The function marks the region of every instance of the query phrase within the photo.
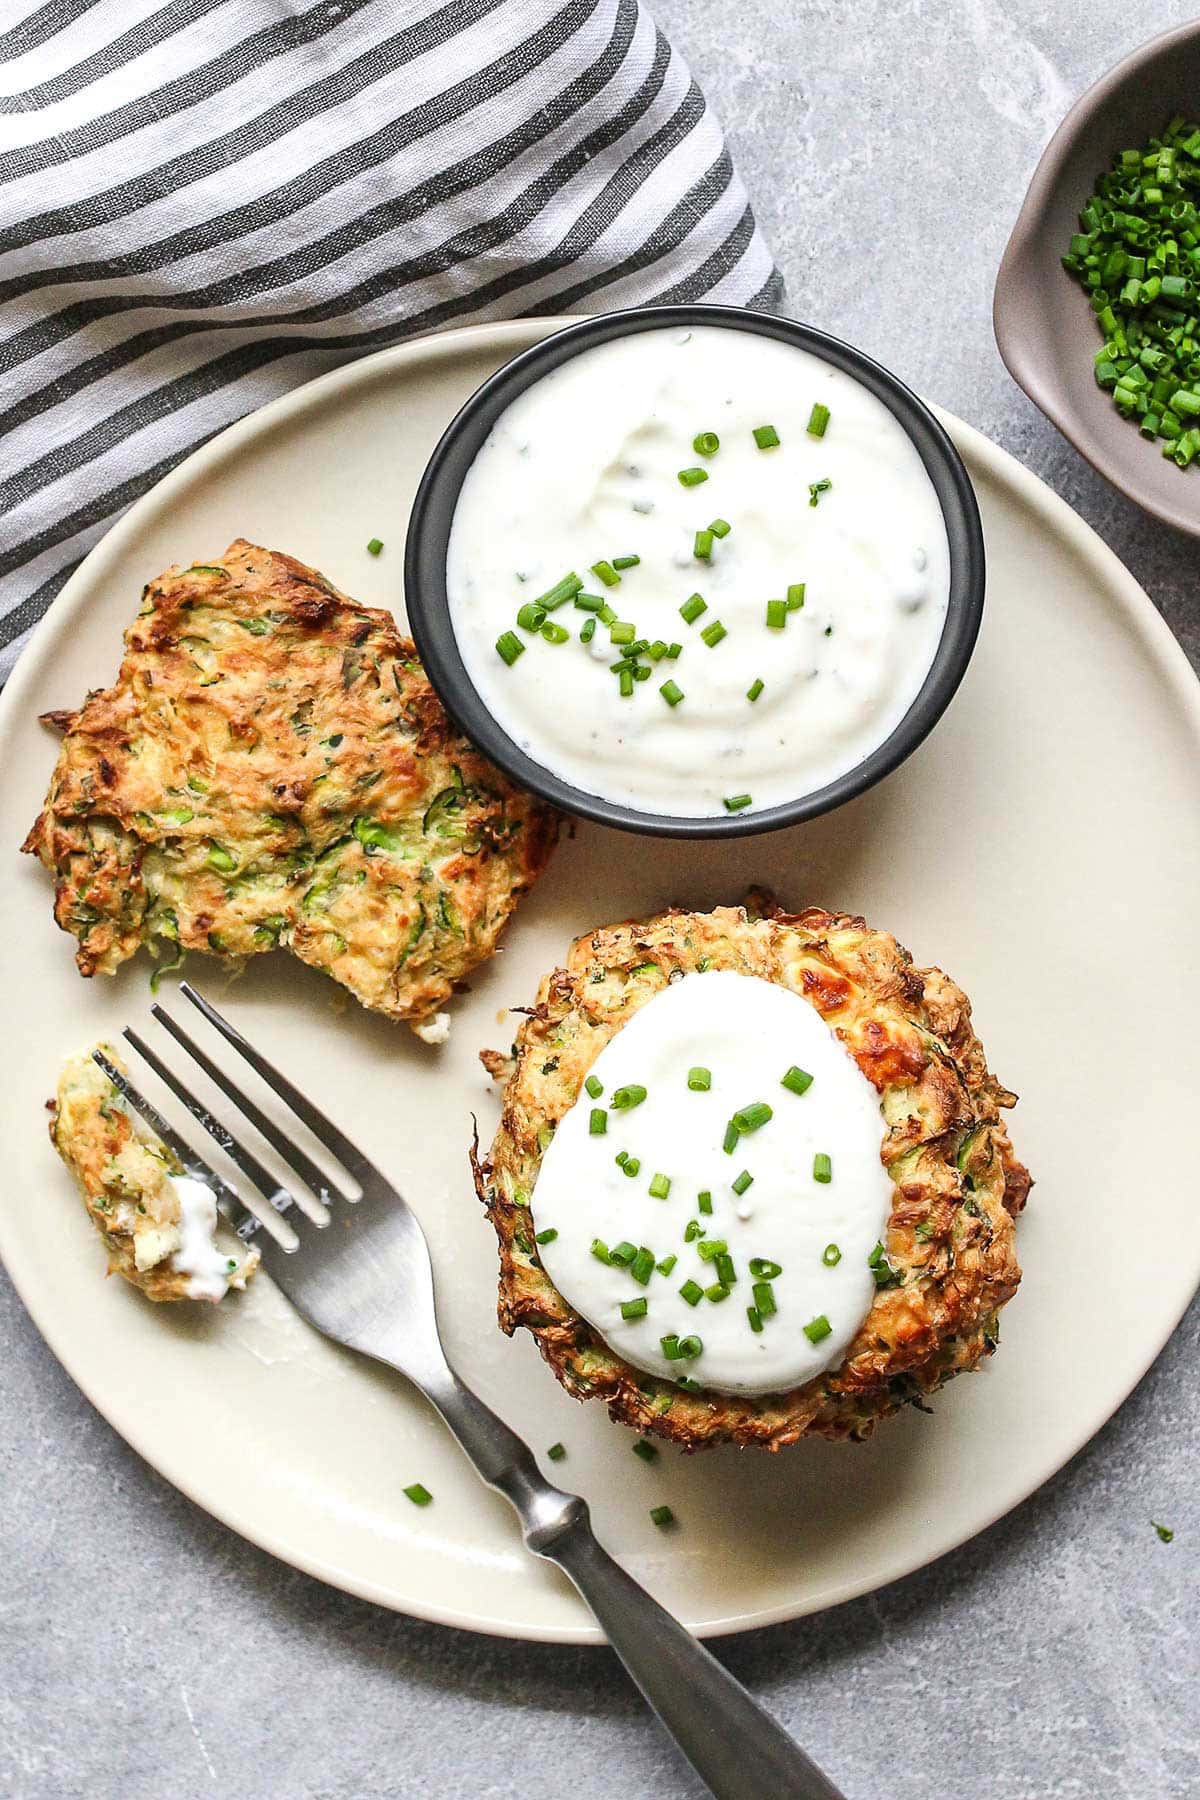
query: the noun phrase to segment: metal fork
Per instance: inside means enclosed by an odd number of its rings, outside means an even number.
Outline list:
[[[135,1030],[123,1035],[296,1235],[294,1247],[286,1248],[119,1069],[97,1050],[95,1060],[129,1103],[172,1150],[188,1174],[212,1187],[222,1214],[244,1242],[256,1245],[271,1276],[304,1318],[325,1336],[401,1371],[436,1408],[485,1482],[506,1496],[519,1515],[526,1547],[562,1568],[588,1604],[629,1674],[717,1800],[844,1800],[838,1789],[693,1635],[652,1598],[600,1545],[591,1528],[586,1501],[546,1481],[525,1443],[460,1380],[447,1361],[437,1328],[431,1258],[419,1223],[401,1195],[347,1137],[186,981],[179,991],[287,1105],[362,1192],[355,1203],[249,1098],[159,1004],[151,1013],[327,1209],[338,1230],[318,1225],[243,1143],[207,1109]]]

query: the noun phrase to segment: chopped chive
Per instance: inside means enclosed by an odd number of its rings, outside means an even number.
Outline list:
[[[679,608],[680,615],[686,623],[691,624],[703,613],[707,610],[707,603],[699,593],[693,593]]]
[[[678,479],[681,485],[688,489],[699,485],[708,480],[708,471],[699,467],[689,467],[678,472]]]
[[[575,608],[594,614],[600,613],[606,603],[602,597],[581,591],[574,596],[573,604]]]
[[[495,649],[510,668],[524,651],[525,646],[512,631],[505,631],[496,641]]]
[[[517,624],[523,629],[532,633],[540,630],[547,617],[546,610],[535,602],[527,602],[519,610],[517,616]]]
[[[822,403],[814,403],[806,429],[809,434],[819,438],[823,437],[831,417],[830,409]]]
[[[723,1149],[726,1154],[732,1154],[737,1147],[740,1136],[736,1125],[732,1120],[727,1124],[723,1141]]]
[[[676,707],[685,696],[683,692],[674,680],[669,680],[660,686],[660,692],[669,706]]]
[[[732,1122],[740,1133],[747,1134],[759,1129],[773,1118],[773,1110],[766,1102],[755,1102],[733,1114]]]
[[[1161,1542],[1168,1544],[1172,1542],[1175,1534],[1173,1529],[1159,1522],[1151,1520],[1151,1523],[1157,1535]]]
[[[836,1242],[832,1242],[826,1245],[822,1253],[822,1263],[828,1267],[834,1267],[840,1262],[842,1254]]]
[[[657,1272],[664,1276],[669,1276],[677,1264],[678,1258],[675,1253],[671,1253],[655,1264]]]
[[[739,1196],[743,1195],[753,1183],[753,1176],[747,1171],[743,1170],[732,1183],[733,1192]]]
[[[710,529],[702,529],[695,532],[694,543],[694,557],[700,560],[710,560],[714,541],[714,536]]]
[[[583,586],[582,578],[576,572],[571,572],[543,594],[536,597],[536,604],[540,605],[547,611],[553,610],[582,590]]]
[[[780,438],[774,426],[770,424],[754,428],[753,433],[754,440],[759,450],[764,450],[779,446]]]
[[[619,693],[621,698],[628,698],[632,696],[634,684],[634,674],[632,669],[627,666],[620,670],[619,677]]]
[[[710,430],[696,434],[692,442],[692,447],[697,454],[709,457],[713,456],[719,450],[720,442],[718,435]]]
[[[666,1528],[672,1526],[675,1522],[675,1516],[670,1506],[665,1504],[650,1508],[649,1515],[652,1521],[658,1528]]]
[[[688,1279],[679,1290],[681,1296],[689,1306],[695,1307],[703,1296],[703,1288],[692,1279]]]
[[[821,495],[832,489],[832,481],[828,478],[823,478],[815,483],[809,484],[810,506],[817,507]]]
[[[773,598],[766,603],[766,625],[772,629],[784,629],[787,621],[788,607],[786,601]]]
[[[636,681],[643,681],[649,679],[651,672],[649,665],[641,665],[634,671]]]
[[[540,635],[546,641],[553,644],[560,644],[567,641],[569,634],[568,629],[558,622],[548,620],[541,626]]]
[[[732,1257],[727,1251],[721,1251],[713,1260],[719,1281],[725,1286],[730,1288],[736,1284],[737,1277]]]
[[[609,625],[616,621],[617,615],[611,604],[605,601],[600,608],[596,616],[602,624]]]
[[[709,647],[715,647],[728,635],[727,630],[720,620],[714,620],[702,630],[700,635],[705,644]]]
[[[806,583],[795,583],[788,586],[786,596],[786,603],[789,611],[802,609],[805,603]]]
[[[668,645],[666,641],[661,639],[656,639],[649,645],[647,653],[653,661],[658,662],[668,655]]]
[[[751,1305],[746,1308],[747,1317],[751,1330],[756,1333],[761,1333],[763,1329],[763,1323],[760,1314],[755,1306]]]
[[[586,644],[591,642],[595,634],[597,619],[593,616],[586,619],[580,631],[580,641]]]
[[[642,1285],[647,1285],[654,1270],[654,1255],[647,1247],[641,1246],[629,1266],[630,1276]]]
[[[556,1462],[563,1460],[566,1456],[565,1446],[560,1441],[549,1447],[546,1453],[549,1459]]]
[[[825,1153],[817,1153],[813,1160],[813,1179],[819,1183],[826,1184],[831,1183],[832,1175],[832,1164],[830,1156]]]
[[[607,1114],[604,1109],[594,1108],[590,1110],[589,1127],[589,1135],[604,1135],[607,1130]]]
[[[772,1286],[769,1281],[763,1280],[753,1284],[752,1290],[754,1302],[761,1318],[764,1319],[775,1314],[777,1310]]]
[[[628,1157],[623,1166],[623,1171],[626,1176],[630,1178],[636,1178],[640,1171],[640,1158]]]
[[[587,1094],[594,1099],[599,1098],[604,1091],[603,1085],[594,1074],[589,1074],[584,1083]]]
[[[623,1240],[609,1252],[609,1260],[612,1265],[624,1268],[631,1266],[637,1253],[637,1247],[627,1240]]]
[[[611,1266],[611,1257],[607,1245],[600,1238],[593,1238],[590,1248],[591,1254],[594,1258],[607,1266]]]
[[[665,1199],[669,1196],[671,1185],[671,1179],[660,1173],[656,1173],[652,1178],[649,1185],[649,1195],[657,1199]]]
[[[621,1317],[627,1321],[646,1316],[648,1309],[648,1300],[644,1297],[636,1297],[620,1304]]]
[[[881,1264],[885,1255],[885,1249],[882,1242],[877,1241],[873,1249],[868,1256],[868,1266],[874,1268]]]
[[[636,554],[629,554],[611,558],[612,569],[619,572],[640,565],[640,556]]]
[[[549,1228],[539,1233],[535,1234],[535,1242],[539,1245],[547,1244],[555,1241],[558,1237],[558,1232],[556,1228]]]
[[[703,1340],[697,1335],[689,1335],[678,1340],[678,1354],[681,1359],[694,1359],[703,1353]]]
[[[433,1497],[430,1491],[422,1484],[418,1482],[405,1487],[403,1491],[407,1498],[415,1505],[422,1507],[429,1505]]]
[[[605,587],[612,587],[620,583],[621,578],[610,561],[602,560],[591,566],[591,571]]]
[[[668,646],[666,656],[668,660],[674,660],[678,658],[682,651],[683,645],[678,642],[671,642]]]
[[[695,1066],[689,1069],[687,1080],[687,1086],[689,1090],[698,1092],[711,1090],[711,1071],[704,1066]]]
[[[776,1262],[765,1258],[757,1257],[751,1259],[749,1265],[751,1274],[754,1278],[769,1281],[776,1279],[782,1272],[782,1266]]]
[[[708,529],[712,534],[714,538],[722,539],[728,535],[732,529],[730,523],[721,517],[710,522]]]
[[[733,813],[744,809],[752,804],[752,796],[748,794],[742,794],[731,797],[727,797],[722,801],[727,812]]]
[[[614,1160],[617,1166],[623,1168],[628,1158],[628,1151],[622,1150],[616,1156]]]
[[[697,1244],[697,1251],[703,1261],[709,1262],[713,1261],[721,1254],[725,1253],[728,1247],[726,1241],[722,1239],[711,1239]]]
[[[697,1205],[699,1213],[706,1216],[712,1215],[712,1195],[710,1190],[704,1190],[697,1195]]]
[[[701,1236],[705,1228],[700,1223],[698,1219],[688,1220],[684,1233],[684,1243],[691,1243]]]
[[[636,627],[632,622],[616,620],[609,627],[610,640],[615,644],[626,646],[631,645],[636,637]]]
[[[764,683],[761,678],[756,678],[747,692],[746,697],[752,703],[756,702],[764,690]]]
[[[704,1290],[705,1298],[714,1303],[718,1303],[728,1298],[731,1291],[729,1287],[719,1281]]]
[[[669,1361],[679,1360],[679,1342],[678,1335],[673,1332],[660,1338],[660,1348],[665,1359]]]
[[[632,1452],[642,1460],[651,1463],[657,1460],[658,1454],[657,1448],[646,1440],[637,1440],[632,1446]]]
[[[377,537],[373,537],[367,544],[367,552],[373,556],[378,556],[381,552],[384,546],[383,540]]]
[[[614,1091],[611,1102],[614,1109],[619,1110],[629,1110],[644,1102],[647,1097],[647,1089],[643,1086],[634,1084],[620,1087]]]
[[[803,1095],[811,1086],[814,1079],[812,1075],[793,1064],[781,1079],[781,1085],[796,1095]]]
[[[804,1333],[811,1343],[816,1344],[831,1334],[832,1328],[826,1316],[823,1314],[816,1317],[803,1327]]]

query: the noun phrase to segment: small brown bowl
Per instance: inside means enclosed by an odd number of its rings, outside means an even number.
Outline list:
[[[1093,358],[1102,341],[1087,296],[1060,264],[1096,178],[1122,148],[1137,146],[1159,132],[1174,114],[1200,118],[1200,20],[1153,39],[1103,75],[1073,106],[1043,153],[1002,259],[994,292],[993,323],[1000,354],[1010,373],[1033,401],[1103,476],[1147,511],[1183,531],[1200,536],[1200,472],[1180,469],[1161,455],[1159,445],[1141,438],[1135,424],[1123,419],[1093,377]]]

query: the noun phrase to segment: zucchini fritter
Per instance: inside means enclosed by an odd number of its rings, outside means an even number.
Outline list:
[[[257,1248],[246,1249],[231,1235],[228,1250],[215,1244],[216,1210],[209,1193],[188,1181],[171,1151],[127,1110],[125,1100],[86,1051],[68,1061],[61,1074],[50,1123],[50,1139],[75,1178],[90,1217],[107,1249],[109,1273],[119,1273],[154,1301],[220,1300],[230,1288],[243,1289],[260,1264]],[[99,1046],[113,1065],[124,1071],[122,1059],[109,1044]]]
[[[989,1073],[964,993],[938,969],[917,970],[897,940],[856,918],[814,909],[790,916],[754,895],[758,905],[703,914],[672,910],[650,920],[598,929],[574,941],[565,966],[545,978],[508,1058],[485,1051],[484,1066],[505,1085],[502,1121],[486,1163],[473,1156],[477,1189],[499,1238],[500,1253],[499,1323],[507,1334],[525,1325],[562,1384],[577,1398],[602,1397],[614,1419],[696,1449],[724,1440],[776,1449],[806,1434],[860,1440],[905,1402],[918,1406],[955,1373],[975,1367],[998,1342],[997,1311],[1018,1288],[1014,1220],[1026,1200],[1030,1176],[1014,1156],[998,1110],[1016,1101]],[[881,1156],[895,1188],[877,1294],[844,1362],[793,1391],[754,1398],[683,1390],[628,1365],[561,1297],[542,1268],[526,1210],[546,1147],[604,1046],[674,975],[725,969],[781,983],[817,1008],[879,1093],[883,1128]]]
[[[46,804],[24,845],[56,876],[55,918],[80,940],[76,960],[82,974],[111,973],[144,943],[240,958],[280,946],[334,977],[365,1004],[436,1038],[445,1026],[431,1016],[466,974],[489,955],[514,905],[542,871],[557,838],[557,815],[515,787],[455,732],[392,616],[348,600],[312,568],[238,539],[219,564],[170,569],[145,589],[115,687],[90,694],[79,711],[47,716],[66,731]]]

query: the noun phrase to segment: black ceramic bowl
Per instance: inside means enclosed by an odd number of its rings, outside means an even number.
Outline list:
[[[474,744],[515,781],[566,812],[624,830],[680,838],[738,837],[792,825],[825,813],[860,794],[897,768],[926,737],[950,702],[967,667],[979,631],[985,586],[985,558],[978,508],[966,469],[946,432],[923,403],[894,376],[854,347],[796,322],[717,305],[695,304],[640,308],[592,317],[563,329],[515,357],[477,390],[446,429],[425,470],[412,508],[405,553],[406,603],[413,639],[431,681],[451,718]],[[530,385],[580,352],[632,332],[710,324],[753,332],[797,345],[857,379],[889,409],[913,442],[933,483],[944,517],[949,544],[950,588],[946,621],[935,660],[912,706],[890,736],[862,762],[830,784],[762,812],[706,817],[668,816],[628,807],[575,788],[520,749],[483,704],[466,671],[450,621],[446,581],[447,548],[460,489],[475,458],[500,415]]]

